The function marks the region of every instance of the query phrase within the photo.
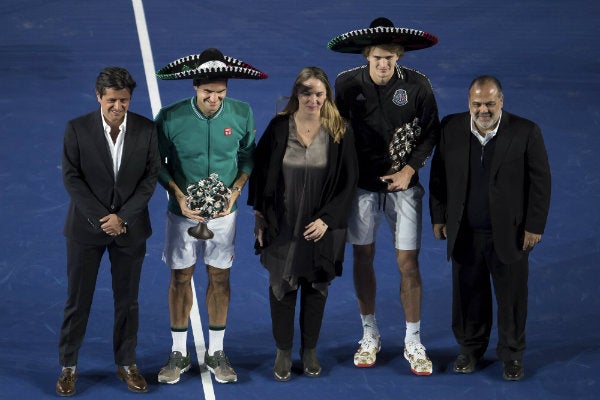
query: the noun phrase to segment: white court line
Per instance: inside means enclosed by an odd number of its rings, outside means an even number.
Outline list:
[[[206,350],[199,310],[193,276],[191,283],[193,294],[193,303],[190,312],[190,317],[193,337],[195,345],[198,362],[201,370],[201,376],[205,398],[207,400],[215,400],[215,396],[212,381],[211,374],[204,364],[204,357]]]
[[[151,102],[152,115],[155,117],[162,107],[158,87],[157,80],[155,74],[155,69],[151,47],[150,43],[142,0],[132,0],[138,34],[148,89],[150,102]]]
[[[162,107],[158,87],[150,43],[142,0],[132,0],[138,34],[146,78],[153,116],[156,116]],[[193,294],[193,302],[190,314],[190,319],[192,330],[192,334],[195,345],[196,353],[198,362],[202,369],[204,364],[205,344],[193,277],[191,283]],[[206,368],[201,374],[205,400],[215,400],[215,398],[211,376],[209,371]]]

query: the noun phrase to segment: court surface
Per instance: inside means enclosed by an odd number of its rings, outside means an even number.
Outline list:
[[[108,262],[102,265],[86,337],[80,355],[76,398],[89,399],[348,399],[598,399],[600,358],[600,312],[598,264],[600,257],[600,160],[600,112],[595,99],[600,91],[600,56],[599,3],[591,1],[526,0],[506,3],[483,0],[380,1],[303,1],[3,0],[0,4],[0,188],[0,399],[56,399],[54,387],[59,371],[57,344],[66,291],[65,246],[62,230],[68,199],[62,184],[60,165],[63,132],[67,120],[98,108],[93,89],[97,73],[108,64],[126,67],[138,82],[130,110],[152,117],[160,106],[194,94],[190,81],[153,81],[151,72],[177,58],[217,46],[227,55],[249,62],[270,75],[266,81],[230,81],[228,96],[249,102],[254,110],[259,136],[275,112],[278,99],[287,95],[301,66],[320,65],[333,81],[338,72],[363,63],[361,56],[332,53],[325,44],[337,34],[365,27],[376,17],[387,16],[398,26],[420,29],[439,36],[439,44],[429,49],[407,53],[400,63],[425,72],[432,81],[441,115],[467,110],[467,86],[477,74],[495,74],[504,85],[505,109],[536,121],[542,128],[552,167],[552,204],[546,232],[530,258],[530,286],[526,378],[520,382],[505,382],[494,349],[496,335],[478,371],[464,377],[451,372],[457,349],[450,326],[450,266],[445,259],[445,243],[433,240],[425,197],[423,243],[420,259],[423,284],[422,339],[434,364],[434,373],[426,378],[413,375],[403,357],[404,318],[398,296],[399,277],[387,228],[379,231],[376,264],[378,281],[377,314],[384,344],[373,369],[356,369],[351,360],[362,332],[352,282],[352,257],[348,247],[344,273],[331,287],[319,347],[323,376],[314,380],[299,374],[298,346],[293,350],[296,367],[291,381],[279,384],[271,377],[275,353],[268,307],[267,275],[253,252],[252,211],[244,204],[240,205],[236,257],[232,273],[232,300],[224,347],[240,378],[237,384],[221,385],[200,372],[195,354],[194,367],[177,385],[159,385],[155,376],[169,354],[171,345],[167,301],[169,270],[161,261],[166,203],[165,191],[158,187],[150,204],[153,229],[141,281],[138,364],[149,383],[149,394],[133,395],[117,380],[112,355],[112,300]],[[195,278],[200,320],[207,321],[204,304],[205,272],[198,267]],[[189,335],[190,350],[204,346],[199,331]],[[427,165],[419,174],[426,187],[429,169]]]

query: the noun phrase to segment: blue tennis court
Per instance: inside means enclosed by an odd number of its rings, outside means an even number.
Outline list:
[[[60,170],[63,133],[67,120],[98,108],[93,86],[98,72],[108,64],[128,68],[138,83],[130,110],[152,118],[158,107],[194,95],[190,80],[152,82],[149,73],[175,59],[213,46],[266,72],[270,78],[262,81],[230,80],[228,96],[251,103],[259,136],[275,113],[279,98],[288,95],[300,67],[314,65],[324,69],[332,82],[340,71],[365,63],[363,57],[329,51],[325,44],[338,34],[368,26],[372,19],[385,15],[397,25],[423,30],[439,37],[437,46],[406,54],[399,62],[428,74],[433,85],[441,116],[467,110],[467,87],[474,77],[483,74],[497,75],[503,85],[506,110],[536,121],[542,128],[552,168],[552,202],[546,233],[530,258],[528,344],[525,358],[526,378],[519,383],[504,381],[494,350],[496,334],[480,368],[474,374],[458,375],[451,371],[458,349],[451,331],[451,269],[445,258],[445,243],[433,239],[425,194],[422,249],[420,259],[424,290],[421,337],[434,364],[434,373],[426,378],[413,375],[403,357],[404,318],[398,297],[399,278],[388,230],[379,231],[376,265],[378,281],[377,315],[384,343],[374,368],[357,369],[351,360],[362,332],[353,288],[351,251],[348,246],[344,274],[332,284],[318,348],[324,375],[313,380],[297,372],[300,366],[296,345],[294,359],[298,364],[291,382],[279,383],[272,376],[275,347],[271,333],[267,274],[254,254],[253,217],[244,192],[239,212],[236,257],[232,271],[232,299],[224,347],[239,377],[237,384],[221,385],[202,375],[195,355],[194,367],[175,385],[158,385],[156,376],[171,350],[167,296],[169,270],[161,260],[167,196],[158,186],[150,205],[154,235],[150,238],[140,286],[140,321],[137,363],[150,385],[146,395],[132,394],[116,377],[112,351],[113,307],[108,262],[102,264],[84,345],[80,352],[76,399],[298,399],[307,398],[356,400],[371,399],[598,399],[600,359],[600,311],[598,261],[600,257],[600,110],[594,99],[600,89],[600,3],[589,0],[527,0],[505,3],[483,0],[383,1],[299,1],[109,0],[99,1],[55,0],[3,0],[0,4],[0,136],[3,144],[0,148],[0,243],[0,399],[56,399],[54,386],[59,373],[57,345],[66,291],[65,242],[62,231],[68,201]],[[201,321],[206,321],[204,268],[197,268],[195,278]],[[426,188],[429,170],[428,165],[419,173]],[[198,343],[190,332],[187,340],[191,350]]]

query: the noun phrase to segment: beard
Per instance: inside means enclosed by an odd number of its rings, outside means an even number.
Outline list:
[[[474,119],[476,126],[482,130],[491,130],[497,124],[498,120],[497,116],[495,114],[487,113],[478,113],[474,115]]]

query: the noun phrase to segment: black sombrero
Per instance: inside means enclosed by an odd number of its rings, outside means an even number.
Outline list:
[[[201,54],[187,56],[176,60],[170,63],[156,72],[157,78],[165,80],[192,79],[201,81],[205,80],[207,81],[223,79],[266,79],[268,75],[249,64],[231,57],[225,56],[216,48],[205,49]]]
[[[426,32],[414,29],[394,27],[394,24],[387,18],[380,17],[372,21],[369,28],[356,30],[345,33],[338,36],[329,41],[328,48],[334,51],[345,53],[361,53],[363,49],[368,46],[387,44],[397,44],[402,45],[405,51],[417,50],[433,46],[438,42],[437,37]]]

